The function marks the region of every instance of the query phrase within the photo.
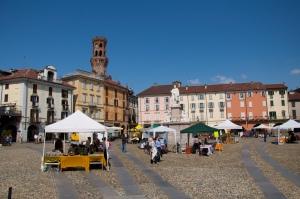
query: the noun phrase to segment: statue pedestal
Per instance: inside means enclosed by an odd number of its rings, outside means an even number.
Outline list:
[[[171,108],[171,121],[174,122],[180,122],[181,120],[181,116],[182,112],[181,107],[178,103],[178,105],[172,105]]]

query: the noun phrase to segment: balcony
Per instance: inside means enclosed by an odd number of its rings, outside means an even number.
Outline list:
[[[14,104],[4,104],[0,105],[0,115],[15,116],[21,116],[21,110],[17,109],[16,104],[12,103]]]

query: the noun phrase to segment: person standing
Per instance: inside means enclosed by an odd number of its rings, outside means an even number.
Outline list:
[[[127,137],[127,133],[123,133],[121,137],[122,142],[121,149],[123,153],[128,152],[126,151]]]
[[[266,142],[267,136],[267,132],[265,130],[264,132],[264,142]]]

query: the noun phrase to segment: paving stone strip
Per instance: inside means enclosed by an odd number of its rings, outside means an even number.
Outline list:
[[[244,163],[246,168],[249,173],[253,178],[255,182],[260,188],[264,194],[266,198],[275,199],[281,199],[286,198],[263,174],[263,173],[255,164],[253,160],[252,161],[249,152],[248,145],[245,144],[243,147],[242,152],[242,159]]]
[[[97,176],[91,172],[87,173],[89,174],[86,174],[92,186],[93,186],[97,189],[99,189],[102,194],[103,198],[106,199],[119,199],[120,197],[118,193],[110,186],[102,180],[101,179],[99,176]]]
[[[56,187],[57,192],[58,196],[59,199],[72,198],[76,199],[78,198],[78,194],[74,186],[62,172],[57,173],[59,172],[53,174],[54,176]],[[42,155],[42,150],[44,150],[40,147],[32,146],[28,145],[26,147],[32,150],[36,151]]]
[[[112,155],[112,159],[109,161],[112,163],[112,167],[118,176],[119,182],[125,191],[125,192],[129,199],[130,198],[146,198],[140,190],[139,187],[136,182],[133,178],[129,173],[128,171],[124,166],[120,159],[115,155],[113,151],[111,151]]]
[[[186,194],[182,192],[177,189],[168,182],[166,181],[158,174],[151,169],[140,160],[133,155],[129,153],[126,153],[127,158],[133,162],[143,173],[151,179],[154,184],[158,187],[171,199],[185,199],[189,198],[189,197],[185,195]]]
[[[281,165],[270,156],[267,154],[265,150],[266,150],[265,145],[262,145],[260,142],[259,146],[260,145],[259,147],[256,147],[256,149],[264,161],[265,161],[269,164],[278,172],[283,176],[294,183],[296,185],[299,187],[300,187],[300,176],[295,173],[292,172],[286,168]]]

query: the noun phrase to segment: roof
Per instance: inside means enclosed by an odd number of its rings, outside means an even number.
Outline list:
[[[213,132],[219,130],[215,128],[213,128],[202,123],[197,123],[187,128],[180,131],[180,133],[189,133],[193,134],[204,133],[208,133]]]
[[[37,78],[40,71],[33,69],[17,69],[3,76],[0,76],[0,81],[7,80],[11,80],[24,78],[33,79],[41,81],[45,81],[49,82],[49,81]],[[53,83],[61,85],[72,88],[75,88],[66,82],[60,81],[55,81],[51,83]]]
[[[289,93],[288,96],[288,100],[291,101],[300,101],[300,93]]]
[[[263,84],[260,82],[250,82],[246,83],[239,83],[217,84],[208,85],[190,86],[181,86],[178,91],[182,94],[186,94],[212,92],[230,92],[241,91],[256,90],[277,89],[286,89],[287,87],[283,84]],[[137,96],[144,96],[163,95],[170,95],[173,85],[154,85],[138,94]]]

